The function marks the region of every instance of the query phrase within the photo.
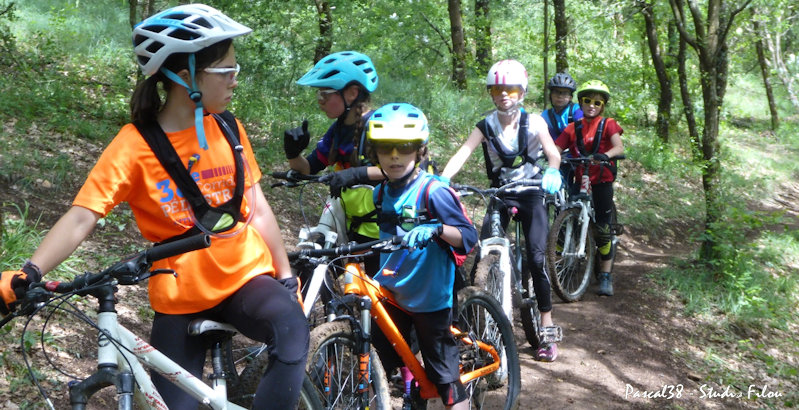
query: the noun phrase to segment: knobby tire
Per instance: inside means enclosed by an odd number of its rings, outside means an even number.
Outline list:
[[[580,209],[572,208],[560,212],[549,232],[546,249],[546,268],[554,291],[564,302],[574,302],[581,299],[588,287],[594,267],[596,250],[593,225],[590,225],[585,237],[585,257],[579,258],[575,256],[563,256],[568,253],[574,254],[579,246],[580,236]],[[568,249],[563,248],[568,245]]]
[[[472,408],[483,409],[502,408],[506,410],[515,409],[521,387],[519,359],[512,327],[495,299],[480,288],[470,286],[458,291],[458,318],[456,325],[461,331],[495,347],[505,363],[503,374],[493,373],[466,383],[466,388]],[[475,350],[471,344],[460,342],[462,371],[467,372],[492,362],[492,356],[480,350]]]
[[[323,324],[312,330],[307,365],[306,369],[315,390],[325,409],[350,409],[361,408],[359,404],[360,398],[357,392],[357,374],[359,362],[358,356],[355,352],[358,342],[349,322],[336,321]],[[370,408],[381,410],[391,410],[389,383],[383,366],[373,346],[370,350],[370,376],[371,380],[369,391]],[[380,331],[376,327],[373,331]]]

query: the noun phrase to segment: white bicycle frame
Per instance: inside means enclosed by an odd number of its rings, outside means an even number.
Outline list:
[[[580,213],[579,219],[580,225],[580,242],[576,248],[576,252],[567,252],[566,250],[571,249],[571,233],[574,228],[573,224],[566,225],[566,232],[565,241],[563,247],[563,256],[581,259],[586,257],[586,239],[589,226],[593,211],[590,200],[591,190],[590,180],[588,175],[583,175],[581,183],[580,193],[586,195],[584,199],[575,202],[569,205],[580,207]]]
[[[109,367],[117,367],[120,372],[129,372],[133,374],[135,382],[134,396],[140,407],[154,409],[168,409],[154,385],[144,366],[156,371],[206,406],[216,409],[245,409],[228,401],[226,382],[224,378],[213,379],[210,387],[120,324],[115,312],[100,312],[98,316],[98,324],[102,331],[98,339],[98,368]],[[125,398],[120,397],[120,408]]]
[[[329,248],[341,245],[348,241],[346,218],[345,210],[340,198],[327,197],[318,225],[311,227],[302,227],[298,235],[299,239],[298,248],[309,248],[314,249]],[[306,286],[307,291],[303,305],[306,318],[308,317],[320,293],[328,267],[327,262],[315,266],[310,282]],[[308,239],[315,233],[323,235],[325,244],[319,244]],[[367,187],[371,189],[372,185],[356,185],[351,188]]]

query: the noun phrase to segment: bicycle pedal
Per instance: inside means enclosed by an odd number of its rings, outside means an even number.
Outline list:
[[[541,328],[540,337],[541,343],[549,344],[550,343],[556,343],[562,341],[562,327],[555,325],[553,326],[549,326]]]
[[[619,236],[624,234],[624,225],[622,224],[612,224],[611,227],[611,233],[614,235]]]

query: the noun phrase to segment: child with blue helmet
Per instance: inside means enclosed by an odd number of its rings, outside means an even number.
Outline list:
[[[337,201],[335,209],[343,208],[346,218],[346,232],[349,240],[364,242],[378,237],[378,229],[374,219],[374,208],[371,202],[371,188],[345,189],[356,184],[371,184],[384,178],[379,169],[373,166],[368,166],[363,153],[363,134],[364,124],[372,112],[369,108],[370,96],[378,87],[378,75],[372,60],[364,54],[354,51],[343,51],[330,54],[320,60],[298,80],[296,84],[316,88],[317,105],[329,118],[335,120],[310,153],[301,155],[310,142],[307,119],[300,126],[286,131],[284,135],[284,149],[291,169],[307,174],[316,174],[329,167],[334,172],[323,177],[330,186],[331,198],[327,201]],[[378,267],[377,255],[366,258],[366,270],[373,273]],[[336,225],[335,219],[323,214],[321,225]],[[325,209],[334,209],[329,206]]]
[[[374,195],[381,238],[397,235],[404,236],[403,242],[410,248],[381,255],[382,267],[375,277],[382,287],[393,294],[398,306],[386,305],[387,310],[403,335],[409,335],[412,326],[416,332],[427,375],[437,387],[446,408],[469,408],[464,385],[460,381],[459,350],[450,328],[453,318],[453,301],[457,260],[462,261],[477,241],[477,233],[455,193],[447,185],[418,167],[426,155],[429,132],[427,121],[422,111],[412,105],[404,103],[390,103],[376,110],[368,121],[367,136],[370,143],[370,157],[378,163],[386,180],[376,187]],[[375,331],[372,340],[387,370],[401,366],[402,362],[383,334]]]

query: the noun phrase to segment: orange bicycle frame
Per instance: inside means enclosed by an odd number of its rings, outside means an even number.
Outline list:
[[[388,302],[396,306],[398,305],[389,291],[383,291],[377,282],[363,273],[360,263],[347,263],[344,294],[354,294],[370,298],[372,302],[371,315],[380,329],[389,341],[405,365],[409,368],[420,388],[420,396],[424,399],[430,399],[438,397],[438,392],[436,387],[428,378],[421,364],[411,350],[408,344],[386,310],[383,302]],[[464,342],[489,353],[495,361],[483,367],[461,374],[460,381],[464,384],[476,378],[492,373],[500,367],[500,358],[494,347],[478,340],[472,340],[469,336],[453,326],[452,331],[455,336]]]

